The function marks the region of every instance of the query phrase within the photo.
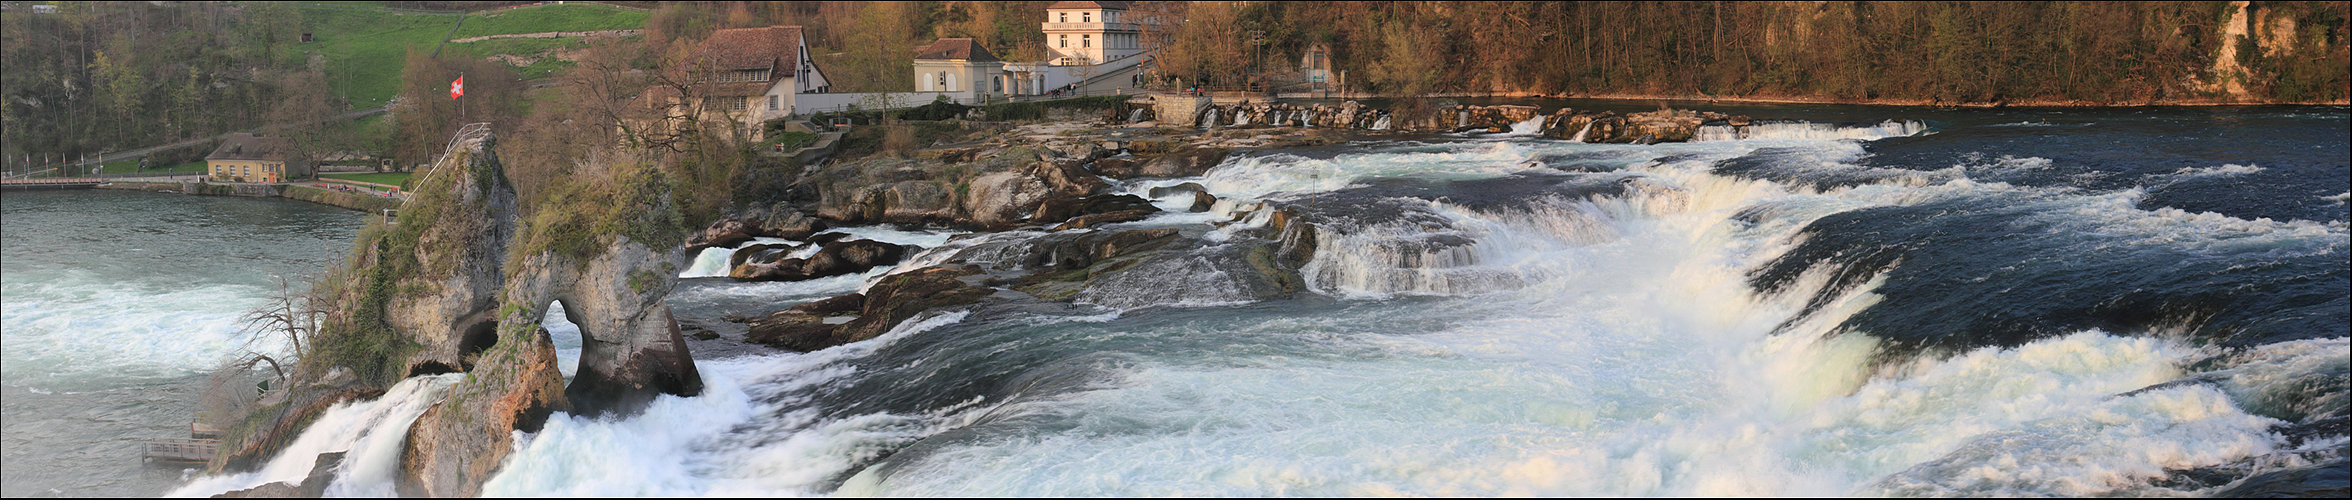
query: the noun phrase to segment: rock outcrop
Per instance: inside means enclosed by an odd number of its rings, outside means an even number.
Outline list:
[[[805,352],[873,338],[924,311],[975,303],[995,293],[994,289],[976,284],[972,278],[983,273],[979,267],[966,265],[928,267],[885,277],[863,294],[852,294],[807,304],[751,321],[749,340],[779,348]]]
[[[736,261],[729,274],[731,278],[746,281],[797,281],[864,272],[874,267],[895,264],[909,252],[909,247],[878,241],[861,239],[844,241],[836,240],[822,243],[818,250],[806,258],[784,258],[789,249],[766,245],[758,245],[738,251]]]
[[[461,371],[469,374],[411,425],[395,485],[406,495],[473,496],[512,450],[515,431],[536,431],[551,413],[562,410],[587,415],[633,412],[661,394],[691,396],[700,392],[702,381],[666,303],[682,261],[685,231],[672,229],[680,214],[659,182],[648,182],[660,172],[652,165],[619,165],[608,170],[636,174],[625,182],[580,182],[552,195],[594,203],[556,203],[562,208],[519,213],[516,194],[495,154],[495,136],[463,144],[430,174],[419,177],[414,197],[393,221],[364,231],[348,267],[318,286],[335,302],[281,400],[244,420],[269,425],[236,429],[233,448],[215,467],[251,467],[302,432],[305,424],[334,402],[375,395],[404,376]],[[557,354],[540,321],[553,302],[562,303],[585,337],[578,370],[569,382],[558,369]],[[730,240],[755,231],[753,224],[734,224],[706,236],[706,240]]]
[[[1106,205],[1093,201],[1109,192],[1110,184],[1085,168],[1086,158],[1058,158],[1046,150],[1017,147],[975,154],[969,164],[922,158],[908,160],[874,159],[848,162],[801,181],[819,194],[814,207],[817,217],[843,224],[891,223],[917,225],[940,225],[997,231],[1028,225],[1053,224],[1075,217],[1131,208]],[[1075,153],[1092,157],[1102,150],[1091,141],[1081,141],[1089,147]]]
[[[422,414],[411,428],[402,465],[405,492],[437,496],[472,496],[511,450],[513,431],[534,432],[553,411],[588,415],[635,412],[660,395],[698,395],[703,384],[675,319],[663,300],[674,287],[684,249],[681,245],[639,242],[623,227],[575,234],[583,218],[603,218],[633,227],[655,224],[676,210],[666,193],[633,188],[619,193],[597,193],[608,204],[595,211],[535,214],[526,224],[509,219],[500,223],[517,224],[515,247],[499,253],[503,286],[499,288],[493,337],[473,341],[480,346],[465,367],[471,375],[450,389],[447,399]],[[540,324],[550,303],[561,303],[584,339],[577,370],[568,385],[558,368],[555,349]],[[501,176],[494,162],[475,171]],[[652,169],[649,165],[614,167]]]

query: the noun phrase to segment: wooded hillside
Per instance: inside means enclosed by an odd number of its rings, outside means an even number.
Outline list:
[[[1168,2],[1144,7],[1167,19],[1183,19],[1146,41],[1164,47],[1162,70],[1170,75],[1230,84],[1248,82],[1260,63],[1273,72],[1295,71],[1301,51],[1314,42],[1332,46],[1336,70],[1349,71],[1349,87],[1372,92],[1493,92],[1777,96],[1958,102],[2079,101],[2119,103],[2218,97],[2239,100],[2300,102],[2344,100],[2347,92],[2347,2],[2254,2],[2237,24],[2248,34],[2234,48],[2236,65],[2243,67],[2242,92],[2229,86],[2229,62],[2221,63],[2224,30],[2236,8],[2227,2],[1708,2]],[[1243,34],[1264,31],[1268,41],[1263,62]]]

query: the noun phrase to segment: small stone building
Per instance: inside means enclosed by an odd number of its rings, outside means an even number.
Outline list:
[[[912,64],[917,92],[949,92],[957,102],[978,103],[985,96],[1006,94],[1007,84],[1004,78],[1005,64],[970,38],[943,38],[918,50]]]
[[[312,164],[295,155],[290,141],[281,137],[258,137],[249,133],[235,133],[225,138],[218,148],[206,157],[207,171],[210,178],[217,181],[240,182],[275,183],[312,177]]]

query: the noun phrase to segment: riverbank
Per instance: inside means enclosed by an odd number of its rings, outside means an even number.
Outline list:
[[[2223,99],[2157,99],[2128,102],[2101,102],[2088,100],[2044,99],[2029,99],[1986,102],[1947,102],[1931,99],[1899,98],[1845,98],[1810,96],[1726,96],[1699,94],[1577,93],[1546,94],[1526,92],[1463,92],[1427,94],[1423,98],[1476,98],[1577,99],[1748,104],[1805,104],[1977,108],[2007,108],[2030,107],[2075,108],[2180,107],[2231,106],[2352,106],[2352,100],[2280,102],[2250,101]],[[1280,99],[1397,99],[1408,96],[1367,93],[1342,93],[1329,95],[1294,93],[1278,95]]]
[[[294,184],[218,184],[198,182],[113,181],[97,185],[96,189],[147,191],[210,196],[273,197],[320,204],[367,212],[373,212],[399,208],[403,203],[401,199]]]

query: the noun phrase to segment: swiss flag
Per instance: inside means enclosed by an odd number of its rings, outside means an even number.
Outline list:
[[[453,99],[457,99],[463,95],[463,78],[461,75],[459,78],[453,81],[450,87],[450,97]]]

